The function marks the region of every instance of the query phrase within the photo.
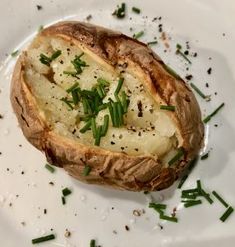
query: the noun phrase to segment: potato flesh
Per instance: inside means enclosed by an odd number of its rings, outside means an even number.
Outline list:
[[[101,64],[93,57],[85,53],[82,59],[90,66],[84,68],[83,72],[78,75],[79,79],[64,74],[63,71],[75,71],[71,61],[83,51],[80,48],[61,39],[56,39],[45,39],[43,45],[33,48],[32,46],[27,53],[29,64],[26,70],[26,80],[30,87],[38,102],[41,112],[54,130],[59,134],[75,140],[88,146],[94,146],[94,139],[90,130],[83,134],[78,131],[84,126],[84,122],[78,120],[77,115],[83,114],[83,108],[80,102],[77,110],[70,110],[67,105],[60,100],[63,97],[69,96],[65,91],[77,81],[82,89],[90,89],[97,84],[97,78],[103,78],[110,82],[109,91],[103,101],[107,103],[109,97],[115,100],[114,96],[114,92],[117,86],[120,70],[109,69],[109,65]],[[125,119],[126,126],[118,128],[113,127],[110,118],[108,131],[105,137],[101,138],[100,147],[115,152],[125,152],[130,155],[151,155],[159,157],[166,155],[174,150],[176,143],[176,139],[175,135],[176,129],[172,121],[165,111],[159,109],[159,105],[149,93],[139,79],[133,76],[134,70],[131,74],[125,70],[122,74],[124,81],[121,91],[124,90],[129,97],[130,103]],[[63,54],[51,63],[51,67],[54,73],[54,84],[45,76],[49,71],[50,68],[39,61],[39,57],[41,53],[45,54],[49,56],[56,50],[61,50]],[[102,125],[104,116],[109,113],[107,109],[100,111],[96,119],[97,124]],[[141,102],[143,117],[138,116],[139,112],[139,102]]]

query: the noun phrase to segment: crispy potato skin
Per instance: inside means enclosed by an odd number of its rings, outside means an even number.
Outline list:
[[[44,118],[38,114],[38,110],[36,102],[28,86],[24,79],[24,72],[25,57],[23,53],[18,60],[12,77],[11,98],[12,105],[24,134],[31,144],[45,153],[48,161],[57,166],[62,167],[72,176],[84,182],[110,186],[114,188],[136,191],[144,190],[149,191],[161,190],[170,186],[187,166],[188,161],[195,157],[203,144],[204,128],[201,119],[201,115],[199,107],[194,95],[183,80],[177,79],[172,76],[164,69],[162,60],[151,50],[144,44],[120,33],[92,25],[79,22],[61,22],[43,30],[38,36],[60,37],[75,44],[79,44],[94,53],[113,67],[117,66],[119,61],[125,61],[134,65],[137,72],[144,74],[145,78],[145,82],[149,90],[154,97],[163,104],[173,105],[177,106],[176,111],[167,113],[172,118],[176,125],[185,153],[184,160],[173,166],[165,169],[162,164],[155,158],[151,156],[131,156],[124,153],[115,153],[97,147],[91,148],[54,133],[48,126]],[[91,173],[87,176],[83,176],[82,173],[85,163],[92,167]]]

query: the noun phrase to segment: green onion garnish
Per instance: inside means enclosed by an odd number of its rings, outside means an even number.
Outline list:
[[[98,146],[100,145],[101,136],[102,126],[98,126],[95,139],[95,145]]]
[[[91,118],[91,127],[94,139],[95,137],[96,139],[97,131],[95,118]]]
[[[180,160],[180,159],[184,154],[184,150],[181,146],[181,149],[180,147],[176,155],[168,162],[169,166],[173,165],[173,164],[179,160]]]
[[[191,62],[188,58],[181,50],[182,46],[178,44],[177,43],[176,48],[177,48],[176,53],[177,54],[181,55],[187,62],[191,64]]]
[[[114,15],[118,18],[120,18],[120,19],[125,17],[125,11],[126,7],[125,3],[122,3],[121,6],[117,6],[117,8],[113,13],[112,15]]]
[[[138,14],[140,14],[141,10],[140,9],[136,7],[132,7],[132,11]]]
[[[198,188],[194,188],[196,189],[190,189],[184,190],[183,189],[182,194],[191,194],[198,193]]]
[[[49,235],[42,237],[37,238],[32,240],[32,244],[36,244],[47,241],[55,239],[55,235],[54,234],[50,234],[52,235]]]
[[[122,103],[124,115],[126,112],[127,114],[128,102],[127,96],[125,92],[126,91],[122,91],[122,96],[121,94],[122,98]]]
[[[60,50],[58,50],[54,52],[51,56],[52,57],[49,57],[43,54],[40,54],[40,58],[39,59],[41,63],[46,65],[49,66],[50,66],[50,63],[57,58],[62,54]]]
[[[66,200],[64,196],[61,197],[62,203],[64,206],[66,204]]]
[[[113,126],[114,126],[114,117],[113,108],[111,102],[109,102],[108,105],[108,107],[111,118]]]
[[[69,195],[73,192],[71,190],[66,187],[66,189],[65,187],[62,191],[62,193],[64,197]]]
[[[134,40],[135,39],[138,39],[144,35],[144,31],[141,31],[133,35]]]
[[[45,168],[52,173],[56,172],[55,171],[55,168],[51,166],[48,164],[47,165],[46,163]]]
[[[208,158],[209,156],[209,152],[207,152],[207,153],[202,156],[201,155],[201,160],[204,160]]]
[[[201,194],[211,205],[213,202],[213,200],[211,198],[209,193],[206,193],[202,188],[201,190]]]
[[[120,102],[117,102],[118,117],[119,121],[119,126],[122,126],[124,122],[123,117],[123,110],[122,106]]]
[[[105,93],[103,87],[102,89],[102,85],[98,85],[96,89],[97,89],[98,94],[102,100],[104,98],[106,94]]]
[[[202,190],[201,181],[199,180],[197,180],[197,187],[199,194],[202,194]]]
[[[107,132],[109,124],[109,115],[105,115],[104,118],[104,123],[102,127],[101,134],[101,136],[105,136]]]
[[[188,199],[196,200],[194,199],[198,198],[196,197],[200,195],[198,193],[188,194],[185,193],[184,195],[182,192],[181,198]]]
[[[208,96],[207,96],[203,93],[202,92],[195,84],[191,83],[190,82],[191,87],[204,99],[208,98]]]
[[[224,222],[226,221],[229,216],[233,213],[234,209],[230,206],[220,218],[221,221]]]
[[[67,104],[68,107],[72,110],[73,110],[73,107],[71,103],[72,103],[74,102],[70,101],[66,98],[61,98],[60,100],[64,102],[66,104]]]
[[[82,175],[84,176],[88,176],[90,173],[92,168],[88,165],[84,165],[86,166],[84,167]]]
[[[148,44],[146,45],[151,45],[158,44],[158,41],[151,41],[146,43]]]
[[[153,203],[149,203],[149,208],[151,208],[165,210],[167,206],[166,204]]]
[[[80,129],[80,133],[84,133],[88,130],[90,129],[91,125],[91,120],[90,120]]]
[[[50,59],[51,59],[51,61],[55,60],[57,58],[62,54],[61,50],[56,50],[58,51],[55,51],[52,55]]]
[[[79,83],[77,82],[75,82],[71,87],[66,90],[67,93],[70,93],[71,92],[79,86]]]
[[[177,223],[178,221],[178,219],[176,217],[164,215],[162,214],[160,214],[160,219],[169,221]]]
[[[119,93],[119,91],[120,91],[124,81],[124,78],[120,77],[122,78],[119,78],[117,87],[114,93],[116,95],[120,94]]]
[[[104,86],[109,86],[110,84],[108,81],[102,78],[98,78],[97,81],[98,83]]]
[[[183,176],[178,185],[178,189],[181,189],[186,180],[187,180],[188,176],[189,175],[184,175],[186,176]]]
[[[18,55],[19,51],[20,50],[16,50],[12,52],[11,55],[12,57],[16,57]]]
[[[115,102],[112,104],[113,110],[114,125],[112,126],[116,127],[119,127],[119,116],[117,106],[117,102]]]
[[[90,242],[90,247],[96,247],[96,242],[93,238]]]
[[[184,201],[184,207],[186,208],[198,205],[202,203],[202,201],[200,200],[194,200],[190,201]]]
[[[175,111],[175,106],[169,105],[160,105],[160,109],[165,110],[171,111]]]
[[[224,103],[223,103],[217,108],[215,109],[217,110],[215,110],[202,121],[205,123],[206,123],[210,121],[213,116],[217,114],[220,109],[226,104]]]
[[[167,65],[163,63],[162,64],[163,68],[172,76],[177,79],[181,80],[181,78],[172,68]]]
[[[212,194],[223,204],[226,208],[229,207],[228,203],[226,202],[225,201],[216,191],[212,191]]]
[[[78,90],[76,89],[75,88],[72,92],[71,91],[72,95],[74,105],[77,105],[79,102]]]

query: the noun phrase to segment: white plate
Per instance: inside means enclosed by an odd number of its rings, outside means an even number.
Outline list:
[[[10,78],[15,59],[6,55],[17,49],[22,50],[36,32],[39,26],[65,19],[84,20],[87,15],[92,14],[91,22],[122,31],[129,35],[144,29],[146,34],[140,40],[145,41],[152,41],[154,36],[159,37],[158,27],[159,21],[151,22],[154,17],[162,16],[163,29],[171,38],[171,51],[165,53],[163,43],[153,46],[154,50],[168,63],[183,76],[193,73],[193,81],[207,94],[211,94],[211,102],[206,102],[197,96],[204,116],[216,108],[220,103],[225,102],[225,107],[212,119],[207,127],[207,141],[205,150],[211,150],[209,158],[204,161],[200,161],[183,187],[192,188],[199,177],[208,191],[217,190],[230,204],[235,206],[234,188],[235,184],[234,174],[235,144],[235,65],[234,54],[235,34],[234,30],[235,18],[235,1],[205,0],[183,0],[179,1],[161,0],[142,1],[138,0],[126,1],[128,5],[128,17],[123,20],[117,20],[111,14],[118,1],[42,0],[37,1],[23,0],[19,1],[0,0],[0,57],[1,61],[0,82],[0,112],[4,117],[0,122],[0,192],[0,234],[1,246],[6,247],[31,246],[31,239],[51,232],[56,233],[56,239],[40,246],[50,246],[88,247],[90,239],[95,238],[102,247],[173,247],[199,246],[204,247],[234,246],[235,237],[235,215],[231,216],[224,224],[218,219],[226,209],[218,202],[210,206],[205,200],[201,206],[185,209],[180,202],[180,190],[176,190],[177,184],[164,191],[151,194],[158,201],[163,197],[169,208],[169,213],[176,206],[179,223],[160,222],[156,213],[148,207],[148,198],[142,193],[121,192],[94,186],[81,184],[70,177],[63,171],[58,169],[55,174],[51,174],[44,168],[45,160],[44,156],[29,144],[23,136],[11,108],[9,100]],[[191,50],[198,53],[198,57],[192,59],[192,65],[187,73],[184,60],[175,55],[175,43],[185,44],[185,40],[190,42]],[[66,186],[72,188],[73,192],[69,197],[64,207],[61,202],[61,189]],[[141,7],[142,15],[133,14],[130,10],[132,6]],[[133,209],[143,209],[147,212],[139,217],[133,215]],[[72,233],[70,238],[64,238],[66,227]],[[208,75],[206,70],[212,66],[212,74]],[[38,11],[35,4],[42,5],[43,9]],[[125,225],[129,226],[130,231],[125,231]],[[54,182],[54,186],[49,185],[50,180]],[[209,88],[205,88],[205,83],[209,83]],[[165,228],[160,230],[159,223]],[[133,33],[128,29],[133,26]],[[47,214],[42,213],[47,208]],[[213,124],[218,124],[217,129]]]

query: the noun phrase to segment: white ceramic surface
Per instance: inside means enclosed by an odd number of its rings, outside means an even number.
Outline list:
[[[6,55],[17,49],[22,50],[32,38],[40,25],[47,25],[62,19],[84,20],[87,15],[92,14],[91,22],[122,31],[129,35],[144,29],[146,34],[140,40],[145,41],[152,41],[154,36],[159,37],[158,26],[159,22],[152,22],[153,17],[162,16],[163,29],[171,38],[169,52],[165,53],[163,43],[153,46],[154,50],[181,75],[193,74],[193,81],[207,94],[211,94],[211,102],[206,102],[197,96],[204,116],[217,107],[221,102],[225,102],[225,108],[213,118],[207,127],[206,144],[205,150],[211,150],[209,159],[199,162],[186,182],[184,188],[192,188],[199,177],[209,192],[214,189],[221,193],[231,205],[235,206],[234,178],[235,170],[235,65],[234,54],[235,34],[234,30],[235,20],[235,3],[231,0],[180,0],[176,1],[164,0],[134,0],[126,1],[129,9],[127,17],[123,20],[117,20],[111,14],[119,1],[41,0],[0,0],[0,111],[4,117],[0,122],[0,192],[0,247],[31,246],[31,239],[51,232],[56,233],[56,240],[40,245],[47,247],[59,246],[64,247],[88,247],[90,239],[95,238],[102,247],[197,247],[233,247],[235,242],[235,214],[222,224],[219,219],[224,210],[220,203],[215,203],[211,206],[205,201],[201,206],[185,209],[180,202],[180,191],[176,189],[177,183],[165,191],[152,193],[155,200],[160,201],[164,198],[164,202],[168,204],[169,212],[177,206],[178,224],[161,221],[153,210],[148,209],[149,196],[140,193],[122,192],[79,183],[57,168],[56,174],[51,174],[44,167],[45,157],[25,140],[10,106],[9,95],[11,73],[16,59]],[[191,50],[198,53],[198,57],[192,58],[192,63],[187,73],[185,61],[175,55],[175,43],[185,44],[185,40],[190,42]],[[61,191],[62,187],[70,187],[73,192],[67,199],[67,203],[64,207],[61,202]],[[139,217],[133,215],[133,209],[145,209],[146,213]],[[134,14],[129,10],[133,6],[141,7],[142,15]],[[70,239],[64,236],[66,228],[72,233]],[[212,74],[208,75],[206,70],[212,66]],[[43,9],[38,12],[36,4],[42,5]],[[125,231],[125,225],[129,225],[130,231]],[[54,186],[49,185],[50,180],[54,182]],[[210,88],[204,87],[207,81]],[[165,228],[160,230],[159,223]],[[47,214],[42,213],[46,207]],[[217,129],[213,124],[218,124]],[[129,31],[132,26],[133,32]]]

